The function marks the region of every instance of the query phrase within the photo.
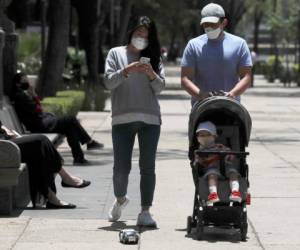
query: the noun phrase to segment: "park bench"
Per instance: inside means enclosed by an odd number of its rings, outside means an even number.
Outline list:
[[[29,187],[29,182],[28,171],[25,164],[21,163],[20,151],[17,145],[10,141],[0,140],[0,214],[11,214],[11,213],[15,207],[24,207],[30,202]],[[19,120],[16,114],[14,107],[12,106],[8,97],[4,96],[2,105],[2,109],[0,109],[0,119],[3,125],[18,132],[20,134],[28,134]],[[64,140],[64,135],[52,133],[54,134],[45,134],[56,147]]]

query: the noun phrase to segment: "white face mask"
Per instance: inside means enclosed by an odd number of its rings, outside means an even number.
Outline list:
[[[213,146],[215,142],[215,137],[211,135],[212,136],[197,136],[197,139],[201,146],[205,148],[211,146]]]
[[[216,29],[214,29],[210,27],[204,29],[209,39],[217,39],[219,36],[222,30],[220,27]]]
[[[131,42],[131,43],[136,49],[141,50],[145,49],[148,45],[148,40],[144,38],[140,37],[132,37]]]

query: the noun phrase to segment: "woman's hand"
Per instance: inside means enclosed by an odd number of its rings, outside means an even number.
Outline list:
[[[134,62],[128,65],[123,69],[123,73],[125,77],[129,77],[127,76],[131,73],[137,72],[141,72],[141,68],[140,67],[141,63],[139,62]]]
[[[8,128],[3,125],[2,124],[1,129],[3,129],[9,138],[10,139],[14,139],[22,136],[15,131]]]
[[[141,65],[139,67],[141,68],[141,72],[146,74],[148,77],[150,81],[154,80],[157,76],[153,69],[151,64],[149,63],[145,64],[147,63],[141,63]]]

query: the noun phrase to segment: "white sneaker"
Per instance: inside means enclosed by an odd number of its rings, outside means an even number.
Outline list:
[[[122,210],[125,208],[129,201],[128,197],[125,197],[125,201],[121,204],[117,201],[117,198],[113,204],[112,208],[110,210],[108,215],[108,219],[110,222],[114,222],[118,220],[121,216]]]
[[[138,216],[137,221],[137,226],[156,227],[155,228],[157,227],[156,221],[152,218],[151,214],[147,211],[145,211],[141,212]]]

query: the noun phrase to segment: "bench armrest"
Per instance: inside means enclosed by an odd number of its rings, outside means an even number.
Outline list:
[[[13,142],[6,140],[0,140],[0,168],[19,168],[21,163],[21,156],[19,147]]]

